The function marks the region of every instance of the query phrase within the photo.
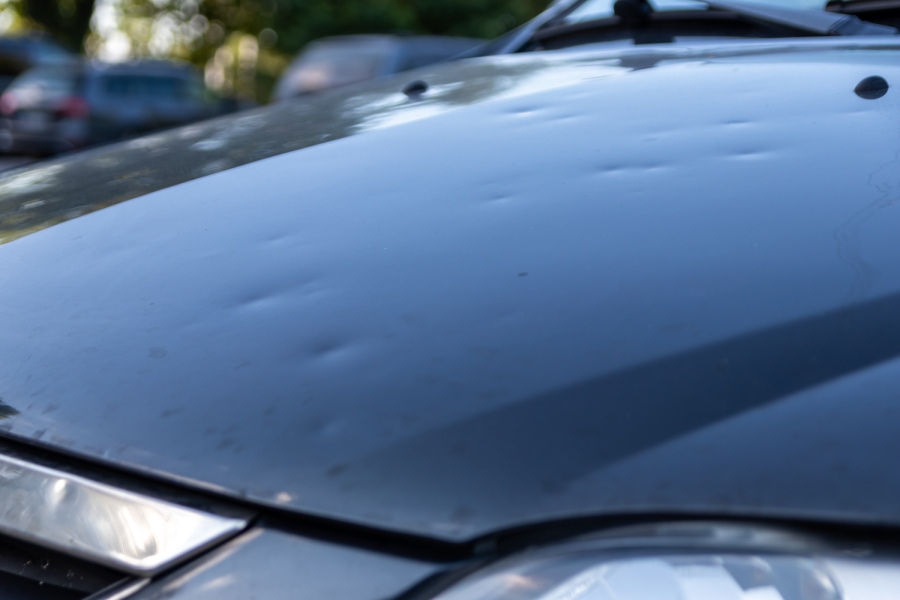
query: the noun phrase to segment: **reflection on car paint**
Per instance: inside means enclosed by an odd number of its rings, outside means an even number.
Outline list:
[[[372,600],[376,598],[394,598],[421,580],[437,571],[437,565],[326,542],[272,529],[258,528],[239,537],[188,567],[161,578],[132,599],[136,600],[249,598],[256,597],[264,589],[266,598],[331,598],[343,600]]]
[[[893,318],[900,277],[893,251],[897,215],[890,209],[865,222],[860,253],[877,274],[862,297],[845,306],[854,274],[836,250],[835,229],[885,193],[872,185],[873,165],[889,164],[898,155],[896,95],[866,101],[853,91],[860,79],[876,72],[890,82],[897,78],[897,48],[866,50],[829,40],[775,59],[772,42],[718,57],[711,50],[626,53],[626,72],[603,52],[553,55],[572,68],[538,57],[457,64],[423,77],[438,90],[463,74],[472,85],[452,87],[431,103],[442,112],[411,125],[358,130],[386,110],[398,114],[429,104],[428,95],[384,109],[407,81],[397,79],[368,101],[349,102],[362,92],[349,90],[320,103],[291,102],[237,128],[232,118],[69,159],[49,189],[7,196],[0,205],[18,209],[39,199],[32,227],[106,197],[117,201],[224,165],[267,159],[144,197],[1,247],[11,269],[0,273],[0,295],[14,318],[0,316],[1,352],[29,356],[28,370],[6,368],[1,393],[21,414],[0,423],[6,434],[43,442],[274,507],[455,540],[523,522],[664,507],[762,514],[871,514],[900,522],[888,468],[873,478],[861,469],[845,490],[817,494],[831,467],[791,436],[800,426],[842,437],[844,463],[868,458],[872,443],[894,448],[890,400],[867,392],[849,409],[833,402],[829,414],[861,420],[837,433],[821,425],[827,390],[844,382],[853,390],[885,374],[897,346]],[[778,494],[749,493],[725,504],[735,463],[746,478],[780,482]],[[792,367],[776,389],[745,378],[747,364]],[[629,416],[671,415],[663,424],[626,435]],[[229,130],[229,143],[214,150],[190,150],[190,145]],[[692,356],[710,375],[690,378],[678,356]],[[829,330],[841,343],[820,349],[814,334]],[[696,448],[725,432],[715,457]],[[311,146],[302,153],[273,156],[302,142]],[[619,392],[634,402],[631,414],[615,402]],[[733,405],[721,402],[716,392],[736,390]],[[668,479],[672,463],[691,477]],[[116,153],[119,167],[97,175]],[[672,398],[694,410],[682,416]],[[566,78],[543,73],[561,67]]]
[[[490,62],[477,59],[462,61],[434,72],[420,71],[414,76],[427,79],[431,89],[421,100],[411,101],[400,92],[410,75],[400,75],[381,84],[376,92],[357,93],[353,87],[312,98],[286,102],[270,108],[217,119],[91,151],[59,161],[23,169],[0,177],[0,244],[52,225],[150,192],[258,160],[370,130],[437,116],[451,109],[550,88],[562,88],[575,82],[625,71],[692,60],[763,60],[766,55],[793,53],[792,60],[802,61],[805,54],[816,62],[816,51],[860,48],[860,61],[871,60],[872,49],[895,49],[895,44],[881,43],[867,46],[856,39],[814,42],[759,42],[729,45],[714,49],[656,48],[608,52],[580,49],[564,52],[496,57]],[[36,199],[44,201],[43,209],[24,218],[20,213],[21,206]],[[49,197],[37,197],[39,191],[47,189]]]

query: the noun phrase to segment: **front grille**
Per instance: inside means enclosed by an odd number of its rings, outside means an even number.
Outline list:
[[[127,576],[116,571],[95,565],[67,556],[49,551],[13,540],[0,538],[0,600],[81,600],[118,582],[125,580]]]

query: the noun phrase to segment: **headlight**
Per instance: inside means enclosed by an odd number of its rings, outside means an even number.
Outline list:
[[[849,555],[837,548],[780,532],[733,526],[688,524],[661,526],[567,544],[529,552],[503,560],[465,579],[436,596],[435,600],[893,600],[900,599],[900,561],[854,558],[861,550],[851,548]]]

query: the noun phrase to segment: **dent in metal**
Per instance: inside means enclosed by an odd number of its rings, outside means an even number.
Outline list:
[[[330,96],[306,122],[282,133],[279,109],[217,149],[189,149],[214,127],[233,127],[231,120],[143,139],[127,152],[113,149],[68,159],[52,187],[14,193],[0,202],[7,215],[42,200],[32,225],[90,202],[131,197],[220,161],[271,158],[109,208],[0,247],[0,395],[20,413],[0,423],[5,434],[289,510],[455,540],[545,519],[642,511],[826,517],[900,523],[900,477],[889,461],[899,454],[894,397],[867,389],[873,383],[895,391],[900,370],[877,374],[900,353],[899,212],[890,204],[900,111],[895,93],[873,101],[856,96],[853,85],[872,73],[898,79],[897,48],[793,40],[739,51],[724,45],[706,54],[675,49],[505,57],[496,63],[473,61],[421,74],[435,95],[409,102],[397,80]],[[846,298],[856,274],[835,249],[835,230],[875,201],[879,216],[860,223],[856,254],[872,268],[861,298]],[[826,417],[824,390],[842,389]],[[289,143],[310,145],[294,154],[271,156]],[[458,85],[463,74],[486,78],[477,85]],[[411,122],[422,105],[435,112]]]
[[[151,575],[192,553],[245,528],[246,521],[208,514],[118,489],[69,474],[8,457],[0,457],[0,532],[19,539],[64,552],[132,573]]]
[[[740,42],[692,47],[669,45],[609,50],[599,45],[585,49],[502,56],[453,62],[382,80],[212,120],[52,160],[0,175],[0,245],[56,224],[156,191],[238,166],[383,127],[400,125],[444,114],[451,109],[478,104],[511,95],[521,95],[581,82],[592,77],[645,69],[675,61],[713,61],[721,58],[813,53],[834,50],[890,50],[898,44],[889,41],[865,42],[853,38],[836,40],[787,40]],[[416,77],[428,83],[429,90],[420,101],[410,101],[402,92],[403,86]]]

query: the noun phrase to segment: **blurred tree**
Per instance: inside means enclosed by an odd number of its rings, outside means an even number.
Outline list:
[[[15,7],[21,16],[45,30],[71,49],[77,51],[82,51],[84,41],[90,29],[91,18],[94,10],[95,0],[18,0]]]
[[[319,37],[344,33],[380,33],[403,32],[493,38],[532,17],[549,4],[548,0],[343,0],[339,2],[327,0],[210,0],[203,5],[208,17],[231,24],[230,16],[236,16],[251,3],[256,5],[254,13],[264,19],[272,19],[266,25],[275,28],[279,35],[279,48],[292,54],[309,40]]]
[[[524,22],[545,8],[550,0],[95,0],[72,0],[0,0],[16,8],[21,15],[75,49],[85,48],[88,54],[112,60],[146,56],[180,58],[205,68],[209,85],[224,92],[234,92],[264,101],[274,81],[293,55],[311,40],[329,35],[364,33],[413,33],[493,38]]]
[[[240,32],[257,36],[259,43],[258,54],[259,72],[256,80],[262,89],[256,90],[256,97],[267,97],[268,88],[286,63],[285,57],[293,56],[310,40],[331,35],[365,33],[412,33],[461,36],[491,39],[528,20],[546,7],[550,0],[229,0],[204,0],[199,6],[199,13],[207,20],[206,43],[198,46],[190,58],[199,65],[211,60],[236,65],[241,56],[233,37],[229,45],[226,32]]]

